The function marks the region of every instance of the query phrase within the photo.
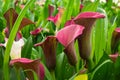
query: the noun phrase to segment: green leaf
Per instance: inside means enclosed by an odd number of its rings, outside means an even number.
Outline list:
[[[100,1],[95,1],[94,3],[90,3],[84,6],[82,10],[82,12],[90,11],[94,11],[94,13],[97,9],[99,2]]]
[[[108,60],[106,60],[96,68],[93,72],[90,80],[111,80],[111,79],[113,72],[113,65],[112,61]]]
[[[73,11],[72,12],[72,16],[75,16],[79,13],[80,9],[80,0],[74,0]]]
[[[115,80],[119,80],[120,78],[120,55],[116,60],[115,64],[115,68],[114,73],[115,77],[114,75]]]
[[[112,53],[111,46],[112,34],[116,27],[117,26],[116,23],[117,15],[114,19],[114,21],[111,27],[111,24],[110,27],[108,30],[108,36],[107,45],[107,49],[106,50],[108,54],[111,54]]]
[[[32,37],[29,37],[23,47],[21,52],[21,56],[27,58],[31,58],[32,48],[33,44],[32,41]]]
[[[67,79],[68,80],[70,77],[75,74],[75,68],[76,68],[75,66],[72,66],[69,63],[66,55],[64,56],[63,63],[62,63],[62,70],[61,71],[62,71],[62,79],[61,80],[64,80]],[[64,53],[65,54],[65,53]]]
[[[113,63],[110,59],[108,55],[105,53],[104,53],[102,57],[96,66],[97,67],[93,67],[95,68],[91,71],[90,70],[91,74],[89,77],[90,77],[90,80],[111,80],[111,79],[113,76],[113,67],[114,69]]]
[[[49,71],[45,65],[43,63],[45,71],[45,76],[47,80],[52,80],[52,77]]]
[[[56,70],[56,76],[57,80],[60,79],[58,80],[62,80],[62,76],[61,78],[62,74],[62,66],[64,57],[64,53],[62,53],[58,55],[56,59],[56,67],[55,72]]]
[[[66,21],[71,19],[71,17],[73,10],[73,6],[72,6],[74,2],[74,0],[69,0],[66,7],[65,12],[63,14],[62,19],[61,28],[65,26],[64,25]]]
[[[96,59],[96,63],[98,63],[104,52],[106,48],[107,37],[108,27],[108,23],[107,16],[105,12],[104,10],[99,8],[98,11],[99,12],[104,13],[104,14],[106,17],[103,19],[101,19],[97,20],[95,27],[95,34],[94,32],[95,36],[95,46],[94,44],[95,48],[95,54],[94,52]]]

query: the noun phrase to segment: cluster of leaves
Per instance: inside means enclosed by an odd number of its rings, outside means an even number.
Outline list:
[[[21,57],[24,58],[30,59],[31,61],[36,59],[40,59],[40,63],[44,66],[45,74],[44,80],[98,80],[119,80],[120,76],[120,58],[119,54],[120,50],[119,41],[118,39],[116,44],[115,42],[116,38],[114,40],[114,33],[116,28],[120,26],[120,21],[119,17],[120,15],[120,11],[118,3],[113,3],[113,0],[106,0],[107,2],[106,3],[102,2],[99,1],[101,0],[94,0],[96,1],[92,2],[89,0],[35,0],[28,0],[30,1],[24,0],[13,0],[15,1],[9,0],[0,0],[0,43],[5,43],[6,33],[5,35],[5,30],[6,26],[8,27],[7,21],[4,17],[5,12],[10,9],[14,9],[17,13],[19,13],[17,18],[12,26],[14,28],[10,28],[10,30],[9,39],[6,47],[1,46],[0,49],[0,80],[25,80],[27,75],[27,79],[28,77],[27,71],[31,71],[33,73],[34,79],[35,80],[39,80],[37,75],[36,74],[35,70],[30,70],[22,67],[18,70],[17,71],[16,66],[9,66],[11,65],[10,60],[11,62],[12,58],[9,59],[10,55],[10,51],[15,38],[16,40],[16,35],[19,29],[20,22],[25,18],[22,17],[25,17],[29,19],[33,22],[35,22],[31,25],[28,25],[20,30],[20,34],[21,33],[25,43],[21,51]],[[87,54],[90,54],[88,59],[81,57],[80,58],[79,49],[78,40],[73,41],[77,57],[77,62],[75,61],[74,63],[75,58],[69,59],[68,58],[69,54],[64,54],[69,51],[66,50],[66,45],[59,43],[53,42],[58,40],[53,38],[58,36],[55,35],[61,30],[64,29],[64,26],[67,25],[66,22],[75,18],[78,14],[82,13],[84,12],[98,12],[104,14],[105,18],[97,20],[95,24],[93,25],[92,30],[90,34],[90,44],[93,46],[90,46],[91,51]],[[47,52],[49,49],[47,48],[50,48],[50,54],[46,54],[45,51]],[[56,52],[54,55],[54,50],[51,49],[56,48]],[[115,34],[119,38],[119,32]],[[44,42],[44,41],[47,46],[41,44]],[[67,50],[71,51],[71,48]],[[56,59],[53,59],[55,55]],[[88,41],[88,46],[89,44],[89,39]],[[49,39],[52,37],[53,39]],[[83,50],[87,50],[87,48]],[[51,44],[48,43],[51,42]],[[83,53],[85,54],[81,49]],[[116,55],[117,52],[117,57]],[[53,61],[52,63],[50,62]]]

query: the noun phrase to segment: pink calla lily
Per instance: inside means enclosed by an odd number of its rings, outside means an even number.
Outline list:
[[[50,15],[47,20],[52,21],[57,27],[61,22],[61,17],[64,11],[64,9],[62,8],[58,8],[58,13],[54,16],[52,16]],[[51,13],[50,12],[50,14],[51,14]]]
[[[47,67],[51,70],[54,70],[56,65],[56,53],[57,41],[56,37],[52,36],[48,36],[45,40],[44,42],[41,42],[34,45],[35,46],[41,46],[43,50],[45,57]]]
[[[109,56],[114,63],[119,55],[120,57],[119,53],[114,53],[116,54],[110,54]]]
[[[40,28],[40,27],[30,32],[31,35],[36,35],[40,33],[43,29],[44,28]]]
[[[82,13],[81,13],[75,18],[74,19],[75,24],[77,24],[81,25],[85,27],[85,30],[84,30],[82,35],[78,38],[79,48],[80,56],[84,59],[88,59],[90,55],[91,51],[91,46],[92,48],[90,40],[90,36],[93,25],[97,19],[106,17],[102,14],[97,12],[84,12]]]
[[[45,73],[43,65],[41,64],[39,59],[35,60],[31,60],[26,58],[20,58],[18,59],[14,59],[10,61],[10,65],[13,66],[14,65],[17,69],[22,68],[24,69],[22,70],[27,70],[29,71],[25,71],[28,79],[30,80],[34,80],[34,77],[32,71],[29,70],[32,70],[37,73],[37,75],[39,78],[39,80],[44,80]]]
[[[76,57],[76,53],[74,47],[74,42],[77,37],[81,35],[84,28],[84,27],[81,26],[76,24],[72,24],[72,25],[67,26],[62,29],[59,31],[58,32],[56,36],[59,42],[65,47],[64,51],[66,54],[68,58],[68,60],[71,65],[75,65],[77,61]]]

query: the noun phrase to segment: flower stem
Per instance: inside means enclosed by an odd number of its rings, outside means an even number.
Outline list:
[[[56,80],[54,70],[51,71],[52,80]]]

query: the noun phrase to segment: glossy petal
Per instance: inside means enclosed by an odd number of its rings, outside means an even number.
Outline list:
[[[45,57],[46,61],[46,64],[47,66],[50,70],[55,69],[56,63],[56,51],[57,45],[57,41],[56,37],[52,36],[48,36],[45,40],[45,41],[34,45],[37,46],[41,46],[44,52]]]
[[[44,28],[40,28],[40,27],[30,32],[31,35],[36,35],[40,33],[43,29]]]
[[[31,60],[26,58],[22,58],[18,59],[15,59],[10,61],[10,65],[13,66],[14,65],[18,70],[20,67],[24,69],[24,70],[28,70],[29,71],[25,71],[29,80],[34,80],[33,74],[31,70],[30,72],[29,69],[30,69],[36,72],[39,78],[39,80],[44,80],[44,77],[45,73],[43,65],[40,63],[39,59],[35,60]]]
[[[75,23],[81,25],[85,27],[85,29],[82,35],[82,37],[81,35],[78,39],[79,44],[79,48],[80,56],[84,59],[88,59],[91,52],[91,47],[90,36],[93,24],[95,23],[96,19],[102,18],[106,17],[102,14],[97,12],[83,12],[85,13],[80,13],[74,20]]]
[[[62,29],[58,32],[56,36],[59,42],[65,47],[64,51],[66,54],[71,65],[75,65],[77,61],[76,56],[75,50],[74,47],[74,41],[77,37],[81,35],[84,28],[85,27],[83,27],[79,25],[74,24],[67,26]]]
[[[84,28],[84,27],[81,26],[76,24],[72,24],[72,25],[67,26],[59,31],[58,32],[56,36],[59,42],[63,45],[65,46],[63,47],[66,47],[72,42],[80,35],[81,35]]]

